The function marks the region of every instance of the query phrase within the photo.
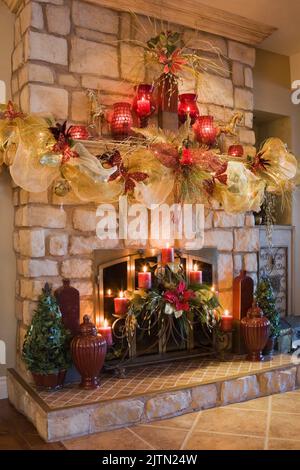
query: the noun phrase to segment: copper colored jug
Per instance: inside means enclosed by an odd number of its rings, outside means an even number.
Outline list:
[[[270,323],[268,319],[263,316],[263,312],[254,302],[253,305],[248,311],[246,317],[242,318],[241,323],[240,321],[242,333],[248,353],[247,359],[251,361],[259,361],[263,360],[262,350],[263,350],[268,340],[270,332]]]

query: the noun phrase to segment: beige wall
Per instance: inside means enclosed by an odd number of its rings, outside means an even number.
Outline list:
[[[295,155],[300,159],[300,105],[293,105],[291,99],[291,80],[300,79],[300,56],[299,57],[299,64],[296,63],[295,56],[291,62],[289,57],[262,50],[258,50],[256,64],[254,71],[254,107],[255,111],[259,111],[272,113],[289,118],[290,134],[289,139],[286,125],[287,121],[283,119],[274,126],[274,136],[278,136],[287,141]],[[295,248],[294,267],[295,273],[293,291],[294,289],[294,305],[292,313],[300,315],[300,291],[299,287],[300,283],[300,192],[298,189],[293,196],[292,212],[291,217],[292,223],[295,227]]]
[[[0,339],[6,341],[7,355],[7,366],[13,366],[15,361],[15,329],[16,327],[14,306],[15,276],[15,257],[12,245],[13,219],[12,189],[10,175],[6,169],[2,169],[0,176],[0,225],[1,229],[0,236]],[[0,80],[4,80],[6,85],[7,96],[10,97],[11,58],[11,54],[13,47],[13,34],[14,16],[8,9],[1,0],[0,2]],[[0,365],[0,376],[4,375],[6,366]]]

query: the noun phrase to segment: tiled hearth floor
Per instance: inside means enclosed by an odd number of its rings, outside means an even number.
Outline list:
[[[300,450],[300,390],[261,398],[245,402],[209,410],[186,414],[178,417],[147,424],[129,427],[112,431],[100,433],[54,443],[45,443],[33,426],[24,416],[19,413],[5,400],[0,400],[0,450],[10,449],[55,450],[150,450],[177,450],[181,449],[210,450],[220,450],[233,449],[237,450],[256,449]]]
[[[272,361],[267,361],[259,363],[254,363],[246,361],[240,356],[234,356],[225,362],[214,359],[197,359],[166,363],[127,370],[126,378],[119,378],[103,375],[100,390],[90,391],[79,390],[77,385],[67,385],[62,391],[48,392],[39,392],[39,396],[48,407],[52,409],[57,409],[79,405],[85,405],[97,402],[112,400],[128,397],[138,396],[153,393],[187,388],[193,386],[245,376],[291,364],[291,355],[275,355]]]
[[[100,433],[64,441],[63,445],[68,449],[107,450],[177,450],[181,449],[208,450],[269,450],[300,450],[300,390],[261,398],[245,402],[188,414],[174,418],[112,431]]]

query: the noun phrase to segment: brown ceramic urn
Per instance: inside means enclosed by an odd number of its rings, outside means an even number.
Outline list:
[[[259,361],[263,360],[262,350],[263,350],[268,340],[270,331],[270,323],[268,319],[263,316],[263,312],[254,302],[253,305],[248,311],[246,317],[242,318],[241,323],[241,329],[244,340],[248,353],[247,359],[251,361]]]
[[[77,369],[81,375],[81,382],[80,386],[85,389],[94,389],[99,387],[99,375],[104,363],[107,345],[105,340],[102,335],[97,334],[97,330],[94,324],[90,322],[88,315],[84,315],[83,323],[80,326],[80,334],[74,337],[71,343],[71,348],[72,358]]]

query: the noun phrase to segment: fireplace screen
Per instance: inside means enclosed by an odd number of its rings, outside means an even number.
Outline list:
[[[183,332],[176,328],[176,318],[174,333],[166,343],[162,338],[158,340],[157,325],[150,325],[145,322],[145,328],[138,328],[135,333],[132,347],[128,350],[127,340],[124,336],[124,318],[115,318],[114,299],[119,296],[121,292],[138,290],[138,273],[142,271],[143,266],[147,266],[148,271],[153,272],[160,261],[160,251],[152,250],[139,251],[133,250],[96,250],[95,255],[95,265],[97,285],[97,293],[96,297],[97,307],[96,323],[101,324],[105,321],[113,327],[113,345],[107,356],[110,362],[126,356],[134,362],[152,361],[169,357],[199,354],[203,349],[208,348],[211,343],[210,333],[203,330],[203,326],[195,324],[193,330],[187,333]],[[216,269],[215,271],[217,253],[217,249],[204,249],[196,251],[176,252],[175,262],[182,265],[187,278],[195,263],[202,272],[203,283],[212,286],[216,281]],[[184,336],[185,340],[181,341]]]

